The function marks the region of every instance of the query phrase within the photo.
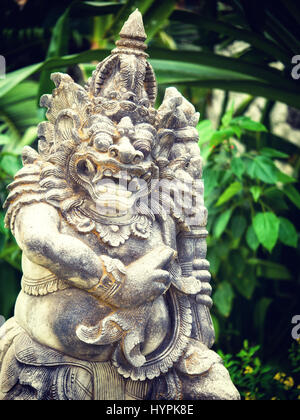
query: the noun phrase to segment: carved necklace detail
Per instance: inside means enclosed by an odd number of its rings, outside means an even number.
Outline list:
[[[96,222],[95,227],[97,232],[101,238],[104,243],[108,243],[110,246],[117,247],[125,243],[131,236],[142,239],[147,239],[150,235],[152,227],[152,221],[144,215],[135,215],[126,225],[112,224],[105,224]]]
[[[93,232],[100,237],[103,242],[113,247],[117,247],[124,244],[131,236],[141,239],[149,239],[152,229],[153,221],[145,215],[141,214],[136,214],[126,221],[117,221],[99,216],[97,217],[94,213],[91,215],[87,208],[77,208],[79,207],[71,209],[64,214],[68,222],[76,228],[80,233],[85,233]]]

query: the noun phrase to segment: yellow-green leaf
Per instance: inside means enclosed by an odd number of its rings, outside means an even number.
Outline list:
[[[229,200],[238,193],[242,190],[242,184],[239,182],[233,182],[233,183],[226,188],[226,189],[221,195],[218,200],[216,204],[216,206],[219,206],[223,204]]]

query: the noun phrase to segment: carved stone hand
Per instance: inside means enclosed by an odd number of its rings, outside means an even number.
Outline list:
[[[202,285],[201,292],[197,294],[196,299],[197,303],[202,304],[210,308],[211,308],[213,303],[210,296],[211,294],[212,288],[210,284],[211,276],[209,269],[210,265],[208,261],[204,259],[195,259],[193,263],[193,276],[200,280]]]
[[[174,255],[174,250],[167,246],[160,246],[132,263],[126,267],[126,277],[123,283],[116,293],[110,299],[108,302],[118,307],[128,308],[134,306],[138,306],[146,302],[152,301],[165,292],[166,292],[170,285],[171,281],[169,272],[163,269],[171,260]]]

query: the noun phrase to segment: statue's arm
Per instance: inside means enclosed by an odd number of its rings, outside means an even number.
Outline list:
[[[59,232],[60,220],[60,216],[57,210],[49,204],[39,203],[23,207],[19,212],[16,219],[16,223],[15,236],[18,244],[29,260],[48,269],[60,278],[77,287],[85,289],[90,289],[98,283],[102,275],[102,267],[100,258],[85,244],[77,238]]]
[[[127,307],[138,306],[147,301],[151,301],[165,292],[170,284],[170,274],[162,268],[173,258],[174,252],[171,248],[164,246],[158,247],[124,268],[120,260],[114,260],[104,256],[97,256],[91,248],[75,237],[63,234],[59,230],[61,216],[56,209],[44,202],[23,207],[17,215],[15,227],[15,236],[18,244],[29,260],[48,269],[53,273],[73,286],[87,290],[92,294],[117,307]],[[114,261],[118,262],[116,268],[111,270],[109,268]],[[120,272],[118,267],[123,268]]]

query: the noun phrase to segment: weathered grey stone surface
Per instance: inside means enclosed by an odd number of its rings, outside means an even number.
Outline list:
[[[115,400],[136,399],[238,399],[239,395],[220,359],[210,348],[214,341],[214,332],[209,310],[212,305],[209,266],[206,257],[206,227],[207,212],[204,206],[200,156],[196,126],[199,116],[192,105],[174,88],[167,88],[162,105],[155,111],[156,85],[154,72],[147,60],[144,29],[140,12],[135,11],[128,19],[110,56],[98,65],[92,77],[84,88],[78,85],[66,74],[55,73],[51,76],[56,86],[52,94],[41,97],[41,105],[47,108],[47,122],[40,123],[38,153],[29,147],[23,149],[23,167],[16,175],[6,202],[6,224],[12,231],[23,253],[22,289],[16,303],[15,315],[2,326],[0,332],[0,399]]]

